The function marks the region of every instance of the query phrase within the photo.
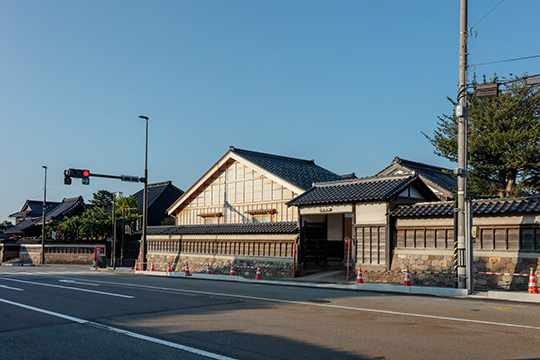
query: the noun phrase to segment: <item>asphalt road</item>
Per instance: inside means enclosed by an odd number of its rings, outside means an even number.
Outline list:
[[[353,291],[202,280],[187,278],[172,278],[90,271],[87,267],[50,266],[46,267],[0,267],[0,359],[228,359],[540,359],[540,305],[536,304],[469,299],[454,299]]]

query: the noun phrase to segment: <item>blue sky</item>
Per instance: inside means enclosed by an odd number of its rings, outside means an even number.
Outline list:
[[[170,181],[185,191],[227,151],[229,146],[308,159],[336,173],[370,176],[389,164],[395,156],[450,168],[455,165],[434,155],[432,147],[420,132],[433,133],[439,114],[452,112],[447,96],[455,97],[458,75],[459,1],[334,1],[207,1],[65,0],[0,0],[0,110],[2,169],[0,180],[0,221],[8,220],[8,214],[18,211],[27,199],[43,200],[44,165],[48,167],[47,200],[55,201],[81,195],[87,200],[100,189],[133,194],[140,185],[93,177],[88,187],[75,180],[70,187],[63,184],[63,169],[84,167],[96,173],[143,175],[145,125],[139,114],[149,115],[149,182]],[[471,65],[540,54],[540,35],[536,21],[540,6],[538,0],[469,0],[469,26],[476,26],[469,43]],[[472,67],[469,74],[539,74],[540,58]]]

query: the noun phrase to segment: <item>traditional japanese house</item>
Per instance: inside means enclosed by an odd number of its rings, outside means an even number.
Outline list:
[[[378,176],[366,178],[320,183],[316,183],[310,190],[290,201],[288,205],[299,209],[300,239],[298,261],[300,268],[306,271],[315,269],[323,270],[335,267],[339,268],[348,263],[352,268],[354,264],[361,265],[367,269],[389,270],[393,253],[392,235],[392,224],[389,214],[396,206],[402,204],[410,204],[422,201],[436,201],[437,197],[415,172],[404,175]]]
[[[35,201],[27,200],[21,211],[10,216],[16,218],[16,224],[5,232],[13,237],[24,238],[41,238],[41,233],[43,217],[42,216],[43,203],[39,204],[39,201]],[[82,196],[71,198],[64,198],[61,203],[55,202],[46,202],[45,223],[48,225],[55,222],[60,221],[67,217],[79,215],[89,208],[84,202]]]
[[[203,271],[209,263],[215,271],[228,272],[231,263],[248,268],[258,263],[275,276],[292,276],[294,244],[298,234],[298,213],[296,209],[288,207],[286,203],[310,188],[314,182],[341,180],[342,177],[317,165],[312,161],[246,150],[230,147],[229,151],[220,159],[189,189],[168,209],[168,213],[176,218],[176,225],[165,227],[148,227],[148,261],[154,261],[156,267],[163,269],[170,263],[173,269],[182,270],[187,261],[195,271]]]

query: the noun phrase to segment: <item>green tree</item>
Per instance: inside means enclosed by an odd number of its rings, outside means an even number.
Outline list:
[[[516,78],[503,80],[506,84],[506,91],[495,98],[478,98],[476,77],[473,81],[473,92],[468,94],[469,128],[468,144],[469,160],[468,177],[471,197],[515,196],[538,193],[540,186],[537,180],[540,176],[540,96],[538,87],[527,85],[526,81]],[[442,115],[439,119],[437,128],[432,137],[423,134],[435,148],[435,154],[457,163],[458,120],[454,111],[452,115]],[[448,98],[455,108],[456,102]],[[491,82],[498,81],[496,77]]]
[[[91,204],[95,206],[107,209],[111,209],[112,203],[113,193],[110,192],[102,189],[97,192],[98,193],[93,193],[93,198],[88,202]]]
[[[175,225],[175,218],[173,217],[168,217],[161,221],[160,225],[166,226],[171,225]]]
[[[104,240],[111,235],[112,229],[112,215],[110,211],[106,211],[104,208],[98,207],[93,210],[86,210],[80,217],[80,221],[78,234],[83,239],[96,241],[100,241]]]
[[[11,221],[4,220],[6,221],[3,221],[0,225],[0,229],[4,229],[4,230],[14,225],[12,223]]]

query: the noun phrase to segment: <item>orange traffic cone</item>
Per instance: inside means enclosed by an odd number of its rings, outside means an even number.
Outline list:
[[[234,265],[231,265],[230,272],[230,274],[228,275],[235,276],[236,276],[235,271]]]
[[[212,274],[211,271],[209,263],[207,266],[206,274],[208,275]]]
[[[191,276],[191,274],[189,268],[189,266],[186,262],[185,272],[185,276]]]
[[[152,260],[150,271],[155,271],[154,264],[154,263]]]
[[[172,271],[170,263],[168,263],[167,269],[167,273],[172,273]]]
[[[262,276],[260,266],[257,267],[256,275],[254,280],[262,280]]]
[[[134,271],[139,271],[138,263],[136,260],[135,263]]]
[[[364,283],[362,273],[361,267],[358,267],[358,270],[356,282],[358,284],[362,284]]]
[[[405,273],[405,277],[404,281],[403,286],[411,286],[411,279],[408,265]]]
[[[534,294],[538,294],[539,292],[536,282],[536,277],[533,272],[533,270],[531,267],[530,272],[528,288],[528,293]]]

